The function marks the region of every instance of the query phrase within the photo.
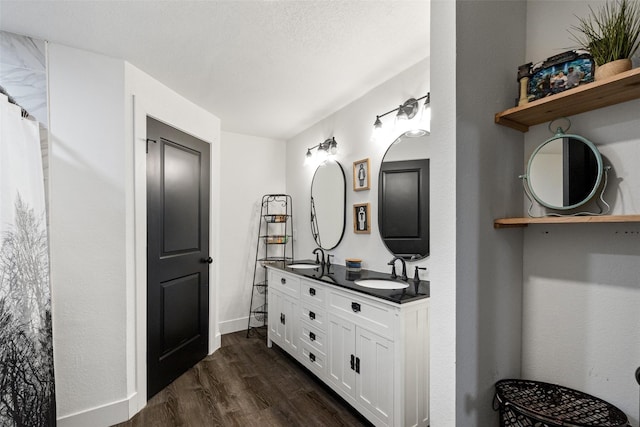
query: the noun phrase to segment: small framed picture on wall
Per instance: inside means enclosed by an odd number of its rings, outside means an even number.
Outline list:
[[[370,167],[369,158],[368,158],[353,162],[353,187],[354,191],[370,190]]]
[[[361,204],[353,204],[354,228],[354,233],[359,234],[370,234],[370,203],[363,203]]]

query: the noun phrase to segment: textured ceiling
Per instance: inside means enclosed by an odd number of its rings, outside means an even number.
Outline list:
[[[429,0],[413,1],[211,1],[107,1],[103,0],[67,1],[10,1],[0,0],[0,29],[91,51],[126,60],[220,118],[223,130],[278,139],[288,139],[429,55]]]

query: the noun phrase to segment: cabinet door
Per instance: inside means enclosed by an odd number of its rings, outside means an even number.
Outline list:
[[[277,290],[269,288],[269,313],[268,317],[269,333],[269,338],[283,349],[296,357],[299,346],[298,339],[297,324],[299,321],[296,317],[298,314],[298,304],[296,299],[284,294]]]
[[[334,315],[329,315],[328,320],[328,378],[331,383],[349,396],[355,398],[355,369],[352,368],[352,361],[355,368],[355,325],[352,323]]]
[[[365,329],[356,326],[356,367],[359,372],[356,376],[356,400],[374,414],[387,425],[391,425],[393,418],[393,380],[394,376],[393,347],[392,342]]]
[[[282,301],[284,297],[280,292],[274,289],[269,289],[268,298],[268,317],[269,339],[282,347],[284,342],[284,325],[282,324],[283,316],[283,305]]]
[[[297,300],[285,295],[284,294],[281,302],[282,312],[284,316],[282,325],[283,329],[282,333],[283,339],[283,348],[289,352],[292,355],[296,356],[299,348],[298,335],[298,325],[299,321],[298,314],[298,305]]]

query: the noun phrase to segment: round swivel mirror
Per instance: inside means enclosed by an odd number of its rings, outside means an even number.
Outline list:
[[[428,142],[429,132],[407,132],[398,137],[389,147],[382,161],[379,174],[378,195],[378,224],[381,237],[390,252],[407,260],[416,260],[429,256],[429,147]]]
[[[525,176],[528,190],[532,197],[542,206],[556,210],[570,210],[584,205],[594,197],[602,181],[603,175],[603,162],[600,153],[592,142],[579,135],[565,134],[560,127],[555,135],[538,146],[530,158]]]
[[[344,172],[340,164],[336,161],[327,161],[318,166],[314,174],[311,187],[311,226],[312,234],[317,245],[326,250],[334,249],[340,242],[343,236],[345,227],[346,181]]]

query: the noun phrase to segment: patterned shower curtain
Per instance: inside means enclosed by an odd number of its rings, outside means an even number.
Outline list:
[[[39,125],[35,120],[22,117],[21,108],[8,102],[7,96],[0,94],[0,426],[55,426],[55,407],[48,246],[44,187]]]

